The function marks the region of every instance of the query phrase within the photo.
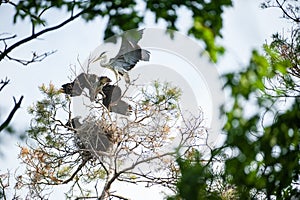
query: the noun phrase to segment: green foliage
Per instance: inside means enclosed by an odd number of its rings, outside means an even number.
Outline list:
[[[193,11],[193,15],[194,25],[189,31],[190,34],[195,36],[198,39],[202,39],[205,43],[207,52],[209,52],[210,57],[212,61],[216,62],[218,54],[224,54],[224,48],[216,44],[214,40],[217,36],[222,36],[220,31],[223,25],[222,20],[223,7],[228,6],[232,6],[232,0],[210,1],[202,1],[197,3],[191,4],[189,8]]]
[[[151,84],[151,87],[146,89],[142,88],[142,93],[144,98],[142,101],[142,105],[147,106],[152,106],[159,107],[159,110],[172,110],[178,108],[178,102],[182,93],[180,89],[176,87],[172,87],[169,82],[168,84],[167,82],[163,84],[157,81],[154,81],[153,86]],[[154,90],[151,92],[149,91]]]
[[[170,197],[168,200],[184,199],[193,200],[207,199],[211,195],[206,192],[207,186],[207,179],[212,177],[212,176],[205,166],[200,161],[199,155],[195,153],[194,158],[187,159],[183,159],[179,157],[177,160],[177,162],[180,168],[181,173],[181,177],[178,182],[177,185],[178,190],[177,194],[178,195],[174,197]]]
[[[177,183],[177,191],[175,196],[168,197],[168,200],[201,200],[212,199],[217,200],[236,199],[234,189],[227,187],[226,183],[221,176],[221,173],[216,173],[216,168],[213,164],[219,152],[213,151],[212,152],[213,155],[211,157],[208,161],[201,160],[202,156],[198,151],[194,150],[190,154],[187,158],[178,157],[177,160],[181,174]]]
[[[197,1],[177,1],[179,0],[171,1],[162,1],[157,0],[153,1],[147,1],[147,8],[155,13],[156,21],[160,19],[165,19],[168,23],[168,28],[172,29],[177,30],[176,20],[178,15],[176,10],[182,6],[185,7],[192,12],[194,24],[189,30],[189,34],[194,36],[198,39],[203,40],[205,44],[205,49],[209,54],[212,61],[217,62],[217,54],[221,54],[224,52],[224,48],[215,44],[215,38],[221,35],[220,31],[223,24],[221,15],[225,6],[232,6],[232,0],[210,1],[203,1],[205,0]]]
[[[288,190],[289,195],[298,190],[291,187],[292,184],[297,182],[300,168],[299,165],[299,125],[300,115],[298,111],[299,109],[299,101],[297,100],[290,109],[283,114],[278,115],[271,126],[263,127],[262,136],[256,136],[254,140],[249,136],[258,135],[259,134],[258,130],[251,130],[251,127],[257,127],[260,122],[260,118],[256,116],[250,119],[246,123],[240,122],[246,120],[241,117],[237,121],[238,125],[225,130],[228,132],[227,146],[234,148],[235,156],[226,161],[226,167],[227,173],[232,175],[233,179],[233,183],[239,187],[241,197],[245,198],[251,196],[256,198],[260,191],[264,193],[269,197],[275,195],[279,198],[283,198],[285,194],[282,192]],[[253,195],[253,188],[255,192]]]
[[[226,141],[227,151],[232,151],[232,156],[226,162],[226,175],[232,178],[232,183],[237,187],[239,195],[241,199],[252,198],[256,199],[276,197],[280,199],[291,198],[299,198],[299,189],[296,185],[299,183],[300,157],[299,151],[300,133],[300,110],[299,90],[295,89],[299,87],[299,77],[293,73],[295,66],[291,57],[287,57],[278,49],[282,48],[282,43],[275,41],[270,45],[264,45],[264,51],[265,55],[261,55],[257,51],[253,51],[252,57],[249,66],[241,72],[236,73],[232,73],[225,75],[226,84],[225,88],[230,90],[233,98],[232,106],[225,111],[227,122],[224,128],[228,136]],[[282,101],[286,101],[286,105],[282,106]]]
[[[50,84],[48,88],[44,85],[43,84],[40,88],[41,92],[45,95],[45,98],[37,102],[37,103],[28,109],[29,113],[35,116],[32,120],[30,129],[28,131],[29,137],[34,138],[38,138],[42,135],[44,135],[47,143],[50,145],[55,146],[60,145],[59,143],[55,142],[54,138],[57,138],[53,134],[56,132],[52,130],[55,129],[54,124],[55,126],[55,121],[54,117],[56,116],[57,112],[58,109],[62,108],[66,108],[68,104],[68,102],[64,100],[60,97],[60,91],[55,89],[53,84]]]
[[[212,61],[216,63],[218,55],[224,53],[224,48],[216,44],[214,40],[218,37],[221,37],[221,29],[223,24],[222,17],[224,7],[232,6],[232,0],[210,1],[190,1],[166,0],[162,1],[154,0],[155,1],[145,0],[146,7],[142,9],[137,5],[137,1],[133,0],[121,1],[122,0],[106,1],[70,1],[58,0],[54,1],[44,0],[30,0],[26,1],[18,1],[16,4],[9,2],[15,6],[15,13],[13,19],[14,24],[19,20],[29,19],[34,26],[47,26],[47,19],[44,14],[44,13],[53,8],[65,10],[73,16],[76,14],[81,12],[81,16],[84,20],[89,21],[93,20],[97,17],[108,17],[108,23],[105,32],[105,39],[126,30],[137,28],[144,23],[144,13],[148,11],[152,12],[155,16],[156,23],[160,19],[166,21],[168,29],[178,30],[178,24],[176,23],[178,18],[178,9],[182,7],[186,8],[191,11],[194,22],[188,33],[198,39],[202,40],[205,45],[205,49],[208,53]]]
[[[263,55],[254,49],[249,65],[239,72],[229,73],[223,76],[225,81],[224,89],[230,93],[231,101],[222,108],[227,121],[223,129],[227,135],[225,145],[220,148],[220,152],[213,155],[213,159],[225,153],[229,157],[225,159],[225,170],[220,183],[229,186],[225,196],[221,189],[217,190],[223,195],[208,192],[213,192],[207,183],[218,183],[218,177],[209,166],[192,158],[185,160],[179,158],[178,163],[180,167],[181,176],[178,182],[178,194],[170,199],[259,199],[299,199],[300,148],[300,98],[300,75],[299,58],[300,34],[299,25],[291,31],[290,37],[285,38],[277,34],[273,35],[273,42],[263,45]],[[200,19],[194,18],[196,22],[194,28],[204,29]],[[202,38],[212,38],[212,34],[202,31]],[[286,12],[285,17],[296,21],[296,18],[290,17],[296,13],[292,11],[290,16]],[[287,10],[294,9],[291,5]],[[284,12],[284,7],[280,7]]]

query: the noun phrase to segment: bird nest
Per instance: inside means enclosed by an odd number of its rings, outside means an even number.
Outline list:
[[[78,118],[72,119],[72,125],[75,129],[74,136],[75,144],[79,150],[82,156],[89,156],[97,157],[105,155],[109,155],[109,152],[113,144],[115,143],[118,132],[117,128],[110,124],[108,124],[103,120],[90,117],[85,119],[80,123]]]

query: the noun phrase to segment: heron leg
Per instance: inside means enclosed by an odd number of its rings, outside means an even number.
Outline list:
[[[113,71],[114,71],[116,77],[116,81],[120,80],[119,79],[119,75],[117,71],[117,70],[114,69]]]
[[[116,77],[116,83],[114,84],[117,84],[121,79],[121,78],[117,70],[113,69],[114,72]]]
[[[106,96],[102,90],[102,89],[98,92],[102,95],[102,99],[106,98]]]
[[[124,78],[126,83],[129,84],[130,82],[129,74],[128,73],[124,73]]]

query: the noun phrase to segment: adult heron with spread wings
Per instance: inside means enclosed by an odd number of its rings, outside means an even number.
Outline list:
[[[120,49],[117,55],[113,58],[109,59],[109,61],[107,61],[107,57],[106,52],[101,53],[99,57],[94,60],[93,62],[100,60],[100,65],[103,67],[113,70],[116,76],[117,82],[119,79],[119,75],[124,76],[126,82],[129,83],[130,81],[128,73],[128,71],[132,69],[140,60],[143,61],[149,61],[150,56],[150,52],[144,49],[140,49],[142,48],[137,44],[142,37],[143,33],[143,30],[132,30],[125,32],[122,36],[122,40]]]

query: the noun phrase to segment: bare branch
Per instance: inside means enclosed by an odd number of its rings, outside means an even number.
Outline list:
[[[78,167],[74,173],[70,176],[71,177],[66,180],[62,182],[62,184],[66,184],[73,180],[74,178],[77,174],[85,165],[92,157],[88,157],[90,158],[87,158],[84,160],[82,162]]]
[[[15,97],[14,100],[15,105],[13,109],[11,111],[9,115],[5,121],[1,124],[0,128],[0,132],[8,126],[14,115],[16,111],[20,108],[22,100],[23,100],[23,96],[22,95],[17,103]]]
[[[11,81],[6,77],[5,80],[1,80],[0,85],[1,85],[0,89],[0,93],[4,87]]]
[[[299,23],[300,21],[299,12],[296,12],[299,10],[299,6],[292,6],[291,4],[285,5],[288,2],[285,0],[283,0],[282,3],[278,0],[275,0],[276,3],[271,3],[271,1],[267,1],[267,2],[261,4],[262,6],[262,8],[280,8],[284,15],[283,18],[289,19],[293,21],[294,22]]]
[[[295,22],[298,23],[300,22],[300,18],[295,16],[296,17],[291,16],[287,11],[286,8],[283,7],[283,5],[285,2],[285,0],[282,4],[277,0],[276,1],[276,2],[278,6],[286,16]]]
[[[15,34],[13,35],[1,38],[0,37],[0,41],[3,41],[13,39],[17,37],[17,35]],[[1,34],[0,35],[4,35],[9,33],[3,33]]]
[[[6,197],[6,190],[7,190],[9,186],[9,181],[10,183],[9,179],[10,177],[9,172],[8,172],[4,174],[0,174],[0,198],[1,196],[4,200],[8,199]]]
[[[92,5],[89,6],[76,14],[71,16],[67,19],[57,25],[44,29],[36,33],[33,32],[31,35],[13,44],[9,47],[4,49],[5,50],[1,52],[0,57],[0,61],[4,59],[6,57],[8,57],[8,55],[11,51],[20,46],[40,36],[44,34],[58,29],[62,27],[79,17],[83,14],[87,12],[91,7],[92,9]]]
[[[129,200],[129,199],[119,195],[113,194],[109,195],[112,197],[115,197],[122,200]]]
[[[25,66],[32,63],[36,62],[40,62],[44,60],[44,59],[50,55],[54,54],[56,51],[57,53],[56,49],[55,51],[47,52],[44,53],[39,55],[34,52],[32,54],[32,58],[30,60],[26,60],[15,58],[12,57],[7,55],[6,57],[10,60],[15,61],[22,64],[22,65],[26,65]]]

